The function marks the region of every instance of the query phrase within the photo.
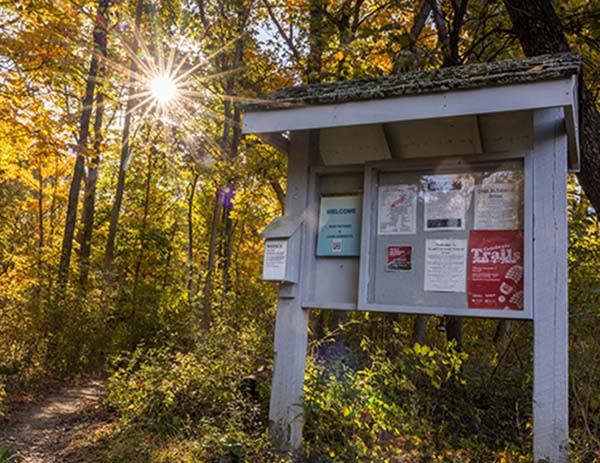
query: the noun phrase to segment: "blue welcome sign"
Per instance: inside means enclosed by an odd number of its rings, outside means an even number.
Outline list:
[[[360,253],[360,227],[362,215],[362,195],[349,195],[343,196],[322,197],[320,205],[319,222],[317,245],[317,256],[358,256]]]

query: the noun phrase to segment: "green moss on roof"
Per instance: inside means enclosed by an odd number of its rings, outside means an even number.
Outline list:
[[[297,86],[285,88],[269,95],[259,102],[244,105],[244,111],[257,111],[314,105],[333,104],[355,101],[389,98],[410,95],[437,93],[449,91],[526,83],[567,78],[573,75],[579,75],[581,68],[581,56],[575,52],[551,55],[542,55],[530,58],[506,60],[480,64],[450,67],[432,71],[415,72],[381,77],[313,84],[305,86]]]

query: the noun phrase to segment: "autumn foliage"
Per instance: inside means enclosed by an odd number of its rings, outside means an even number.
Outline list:
[[[425,327],[426,342],[411,347],[413,319],[407,316],[360,314],[342,319],[327,311],[311,314],[311,359],[307,373],[305,442],[300,454],[276,452],[267,439],[268,411],[276,288],[260,279],[263,245],[258,233],[284,209],[286,156],[255,137],[241,135],[241,105],[285,86],[309,82],[357,78],[522,56],[521,48],[502,1],[267,0],[11,1],[0,3],[0,416],[9,412],[15,392],[48,377],[65,377],[86,371],[107,376],[110,390],[106,406],[119,423],[106,440],[103,461],[285,462],[294,458],[314,462],[396,462],[413,461],[514,462],[531,461],[531,324],[466,320],[461,346],[446,341],[432,318]],[[599,319],[600,233],[597,214],[575,178],[569,179],[570,279],[571,450],[574,461],[600,462],[600,347],[596,336]],[[584,55],[586,83],[597,102],[600,85],[599,2],[554,1],[571,47]],[[147,86],[154,77],[167,73],[176,80],[175,100],[160,102]],[[344,357],[321,356],[332,343],[343,343]]]

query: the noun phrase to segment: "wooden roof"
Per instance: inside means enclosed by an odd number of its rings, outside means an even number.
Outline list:
[[[318,83],[304,86],[295,86],[282,89],[267,96],[260,102],[247,104],[242,108],[246,111],[265,111],[277,109],[381,99],[411,95],[431,94],[456,90],[463,90],[562,79],[580,74],[582,63],[581,56],[575,52],[551,55],[543,55],[522,59],[514,59],[478,64],[451,67],[428,71],[413,72],[396,75],[343,81]]]

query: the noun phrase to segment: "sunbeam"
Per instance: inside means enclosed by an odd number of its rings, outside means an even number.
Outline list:
[[[157,75],[149,81],[150,92],[155,101],[159,105],[167,105],[173,102],[177,95],[178,91],[175,81],[168,75]]]

